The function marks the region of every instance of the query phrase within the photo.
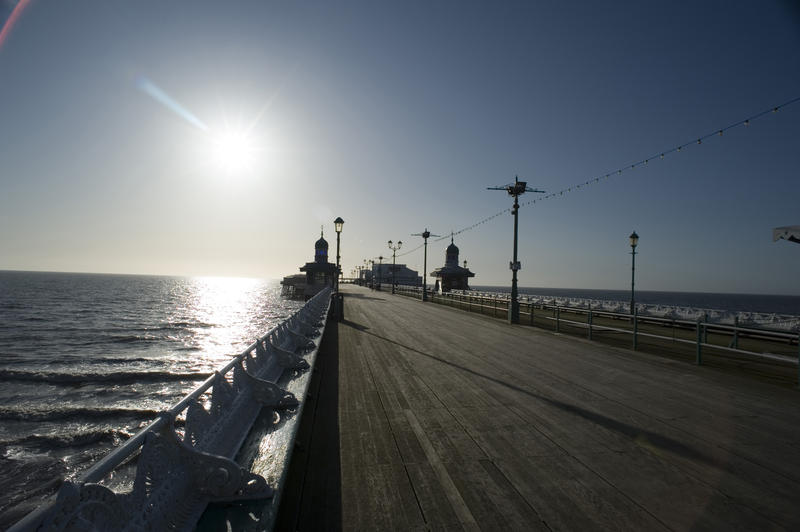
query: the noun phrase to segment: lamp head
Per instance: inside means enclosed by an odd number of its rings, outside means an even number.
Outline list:
[[[335,230],[337,233],[341,233],[341,232],[343,228],[344,220],[340,217],[338,217],[334,220]]]
[[[635,230],[630,236],[629,238],[631,247],[634,248],[638,245],[638,241],[639,237],[636,233]]]

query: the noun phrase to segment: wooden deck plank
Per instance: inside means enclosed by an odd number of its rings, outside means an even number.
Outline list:
[[[338,425],[326,434],[339,440],[341,476],[341,520],[328,529],[511,530],[614,528],[623,530],[707,528],[720,529],[798,529],[800,510],[794,502],[800,490],[800,393],[725,372],[584,341],[431,304],[356,287],[345,287],[345,321],[338,324]],[[304,488],[312,493],[326,489],[312,481]]]
[[[556,460],[546,457],[537,457],[521,460],[513,454],[497,461],[498,468],[517,486],[520,492],[537,510],[543,521],[553,530],[599,530],[606,529],[629,530],[669,530],[666,526],[611,485],[578,461],[566,455]]]

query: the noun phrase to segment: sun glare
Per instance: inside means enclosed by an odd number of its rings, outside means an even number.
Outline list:
[[[214,139],[213,146],[213,157],[214,163],[228,174],[240,173],[251,169],[255,161],[257,153],[257,148],[254,140],[244,133],[240,132],[232,132],[228,131],[219,135]]]

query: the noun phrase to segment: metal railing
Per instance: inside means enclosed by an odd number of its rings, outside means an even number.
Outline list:
[[[60,530],[74,523],[108,529],[133,524],[135,529],[192,529],[209,502],[273,498],[276,504],[283,485],[309,381],[307,371],[313,364],[323,336],[330,308],[331,292],[330,287],[315,295],[305,306],[257,340],[159,417],[75,479],[64,481],[55,500],[41,506],[13,526],[9,531]],[[280,462],[278,480],[272,487],[265,479],[240,467],[233,460],[263,407],[277,411],[295,407],[296,415],[276,430],[287,431],[286,444],[272,448],[273,460]],[[131,491],[118,493],[101,484],[119,466],[133,461],[137,463]],[[300,398],[278,386],[278,382],[290,382],[301,375],[306,375],[298,390]],[[183,435],[176,433],[175,424],[180,419],[184,425]]]
[[[695,346],[695,364],[702,365],[704,353],[712,350],[717,354],[736,354],[766,362],[798,367],[797,382],[800,387],[800,334],[767,329],[741,326],[736,322],[732,325],[708,322],[704,319],[686,320],[639,315],[637,311],[633,314],[562,305],[520,301],[520,324],[541,327],[550,326],[557,333],[564,332],[564,326],[584,330],[588,340],[594,340],[597,333],[631,334],[631,347],[635,350],[640,348],[640,339],[648,339]],[[428,294],[432,302],[501,319],[507,319],[509,298],[500,294],[478,295],[459,293]],[[421,287],[400,287],[396,292],[401,295],[421,299]],[[797,346],[793,354],[754,350],[757,345],[788,351],[785,347]],[[671,335],[658,334],[655,328],[669,328]],[[708,341],[709,335],[713,335],[724,343]],[[743,340],[754,347],[746,350],[741,344]]]

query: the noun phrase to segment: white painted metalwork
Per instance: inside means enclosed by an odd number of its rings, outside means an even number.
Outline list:
[[[263,407],[276,411],[298,407],[300,401],[291,393],[281,388],[275,383],[287,374],[297,377],[310,368],[307,358],[313,361],[320,345],[330,306],[331,292],[329,288],[319,293],[300,310],[252,344],[177,404],[87,471],[77,480],[64,482],[54,502],[31,513],[13,527],[11,531],[45,530],[50,531],[96,530],[101,531],[192,530],[209,502],[272,498],[274,491],[263,477],[241,467],[233,460]],[[100,484],[116,467],[129,459],[136,459],[136,473],[131,491],[118,493]],[[185,414],[185,424],[182,438],[175,430],[175,419]],[[199,401],[210,389],[212,394],[207,408]],[[290,452],[275,459],[289,461]]]

